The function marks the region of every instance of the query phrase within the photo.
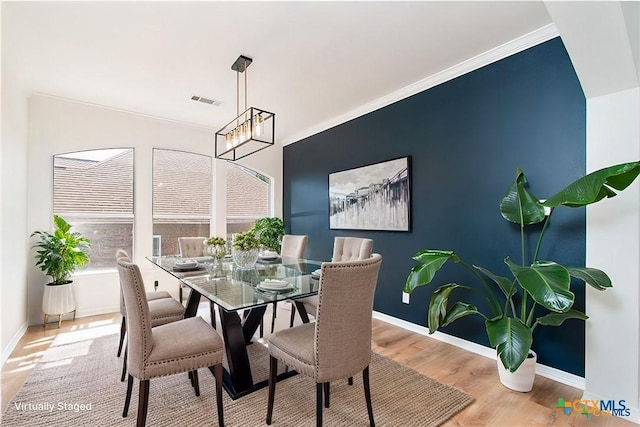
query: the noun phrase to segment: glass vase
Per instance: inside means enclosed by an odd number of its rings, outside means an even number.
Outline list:
[[[234,248],[232,252],[233,260],[236,266],[239,268],[245,269],[254,268],[259,256],[259,250],[258,248],[246,250],[241,250]]]

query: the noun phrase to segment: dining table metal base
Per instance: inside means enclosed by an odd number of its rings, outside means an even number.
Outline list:
[[[218,305],[218,311],[226,355],[226,365],[223,374],[223,387],[232,399],[236,399],[268,386],[268,380],[254,381],[252,374],[251,365],[247,346],[256,345],[252,340],[261,322],[267,307],[264,305],[248,309],[248,314],[241,317],[237,311],[227,311]],[[197,313],[198,306],[202,295],[193,289],[191,289],[185,312],[185,317],[194,317]],[[277,376],[278,381],[298,374],[293,370],[289,370]]]

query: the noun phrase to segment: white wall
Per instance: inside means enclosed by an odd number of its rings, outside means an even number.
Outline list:
[[[20,338],[26,328],[28,255],[29,251],[26,215],[27,197],[27,106],[26,97],[15,91],[15,80],[20,77],[13,74],[10,65],[2,61],[2,122],[0,153],[0,189],[2,204],[0,210],[0,326],[0,342],[2,353],[1,363],[4,363],[14,345]],[[3,52],[6,47],[3,39]]]
[[[624,401],[631,410],[630,420],[640,423],[640,187],[637,182],[620,195],[587,208],[586,265],[602,269],[610,275],[614,287],[604,292],[587,289],[586,312],[590,317],[586,324],[585,387],[584,399]],[[587,173],[611,165],[640,159],[640,39],[640,5],[636,2],[550,2],[545,3],[566,47],[587,98]]]
[[[152,253],[152,148],[178,149],[213,156],[213,145],[214,133],[212,129],[168,121],[37,94],[29,99],[29,117],[27,230],[50,230],[52,218],[52,156],[60,153],[102,148],[134,147],[134,190],[135,204],[134,243],[134,260],[141,268],[147,287],[151,288],[155,280],[159,281],[159,288],[168,291],[177,297],[178,287],[177,281],[171,280],[168,274],[154,267],[145,257]],[[119,307],[119,291],[116,270],[109,273],[82,273],[74,276],[79,316],[118,311]],[[251,162],[246,164],[273,178],[280,189],[276,194],[277,215],[281,215],[281,181],[282,171],[281,148],[272,147],[248,158]],[[41,302],[43,287],[47,280],[37,268],[30,268],[28,272],[28,324],[42,323]],[[223,232],[226,218],[216,207],[225,206],[226,191],[215,192],[214,212],[223,216],[216,218],[213,230]],[[214,176],[218,177],[222,174],[217,170],[226,166],[225,161],[214,161]]]
[[[640,263],[640,184],[637,182],[616,197],[588,207],[587,212],[587,230],[586,265],[599,268],[609,273],[614,287],[604,293],[588,288],[586,310],[590,318],[587,322],[585,398],[596,400],[624,399],[633,410],[633,420],[640,423],[640,340]],[[640,89],[635,88],[603,96],[592,98],[587,101],[587,170],[592,171],[611,165],[640,159]]]

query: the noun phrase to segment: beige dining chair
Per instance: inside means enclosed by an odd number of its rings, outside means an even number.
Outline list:
[[[178,239],[179,253],[182,259],[187,258],[203,257],[206,254],[204,253],[205,245],[204,243],[207,239],[207,237],[179,237]],[[183,303],[183,289],[185,285],[180,282],[179,289],[179,301]],[[212,319],[213,324],[215,324],[215,319]]]
[[[315,321],[276,332],[268,340],[268,350],[270,354],[269,375],[269,384],[266,423],[271,425],[274,406],[277,369],[278,360],[300,373],[314,379],[316,383],[316,426],[322,426],[323,401],[326,408],[330,407],[330,382],[340,379],[349,378],[362,371],[365,397],[370,425],[375,426],[374,422],[369,381],[369,366],[371,358],[371,336],[373,301],[382,257],[378,254],[373,254],[368,259],[354,261],[326,262],[322,264],[318,295],[318,307]],[[285,387],[288,380],[283,380],[280,384]]]
[[[205,256],[205,245],[206,237],[179,237],[178,240],[181,258],[196,258]],[[211,325],[216,329],[216,322],[215,305],[213,302],[209,301]],[[187,286],[180,282],[179,285],[179,301],[183,303],[183,289]]]
[[[369,258],[372,254],[373,240],[368,238],[344,237],[335,237],[332,258],[332,262],[349,261],[361,260]],[[303,304],[307,313],[315,316],[317,310],[318,298],[316,295],[299,299],[297,301]],[[293,327],[293,317],[289,325]]]
[[[308,235],[295,235],[285,234],[282,239],[280,253],[281,257],[301,259],[304,258],[308,241]],[[273,302],[273,307],[271,323],[271,334],[274,330],[277,313],[277,302]],[[291,309],[290,322],[290,326],[292,325],[295,317],[295,305],[290,301],[289,301]],[[260,335],[262,338],[262,333]]]
[[[153,327],[143,281],[138,266],[120,258],[118,262],[118,270],[125,301],[128,336],[128,381],[123,416],[127,416],[131,397],[134,377],[139,380],[139,396],[137,422],[138,427],[145,427],[148,407],[149,383],[152,378],[188,372],[196,397],[200,394],[197,369],[208,367],[215,376],[218,425],[224,426],[222,399],[222,375],[223,343],[221,338],[215,330],[200,317],[193,317],[158,326]]]
[[[166,291],[153,291],[145,293],[149,306],[152,327],[161,325],[183,319],[185,310],[184,306],[177,301]],[[117,357],[121,356],[125,335],[126,337],[126,311],[123,292],[120,286],[120,310],[122,319]],[[128,253],[120,248],[116,254],[116,261],[121,259],[131,263]],[[125,346],[125,352],[121,377],[121,381],[125,381],[127,366],[127,350]]]

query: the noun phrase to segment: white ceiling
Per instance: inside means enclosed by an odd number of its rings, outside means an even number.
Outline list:
[[[202,2],[2,2],[2,72],[12,72],[25,96],[37,92],[218,129],[236,116],[236,73],[229,68],[241,53],[255,60],[248,70],[249,105],[277,113],[277,140],[288,143],[308,134],[309,130],[387,95],[551,23],[543,2]],[[221,100],[223,105],[217,107],[190,100],[192,94]]]

